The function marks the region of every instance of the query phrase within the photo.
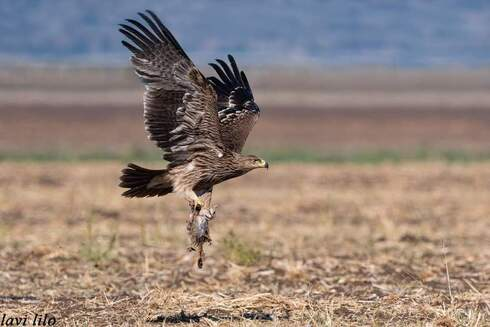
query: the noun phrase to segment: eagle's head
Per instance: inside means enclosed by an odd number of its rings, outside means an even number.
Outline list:
[[[269,168],[269,163],[264,160],[254,155],[242,155],[240,159],[240,164],[243,170],[248,171],[258,168]]]

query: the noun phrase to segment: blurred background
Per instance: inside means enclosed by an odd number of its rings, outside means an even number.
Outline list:
[[[142,114],[142,87],[129,66],[129,52],[119,43],[122,39],[117,24],[145,9],[151,9],[159,15],[204,74],[210,74],[207,63],[231,53],[247,73],[263,114],[247,144],[248,151],[258,152],[270,160],[295,161],[396,161],[406,159],[481,160],[490,159],[490,96],[487,91],[490,86],[490,3],[483,1],[296,1],[286,0],[241,2],[212,0],[195,2],[171,1],[72,1],[50,0],[40,1],[0,1],[2,36],[0,40],[0,160],[93,160],[98,159],[151,160],[160,158],[160,152],[145,137]]]
[[[275,326],[488,326],[490,311],[490,61],[490,1],[424,0],[267,0],[228,1],[138,0],[0,0],[0,309],[12,318],[52,313],[62,326],[142,326],[148,323],[194,322],[201,317],[201,324],[258,325],[263,318]],[[272,169],[255,171],[213,189],[213,204],[218,206],[216,220],[211,224],[213,244],[207,247],[204,269],[197,269],[186,231],[189,204],[175,196],[132,201],[120,196],[119,173],[128,161],[150,168],[163,168],[160,149],[147,139],[143,121],[143,87],[129,65],[130,52],[122,46],[118,24],[147,8],[157,13],[205,75],[211,75],[208,63],[232,53],[250,81],[262,115],[247,141],[245,152],[256,154],[270,162]]]

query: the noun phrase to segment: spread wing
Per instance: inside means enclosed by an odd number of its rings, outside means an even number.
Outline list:
[[[164,150],[164,158],[170,162],[169,167],[176,166],[192,160],[195,156],[204,151],[215,151],[219,157],[224,148],[221,141],[217,111],[217,97],[213,88],[192,62],[174,37],[153,12],[146,10],[147,14],[139,13],[140,17],[146,22],[146,26],[136,20],[128,19],[128,24],[121,24],[120,32],[126,36],[131,42],[121,41],[133,54],[131,61],[137,74],[145,85],[146,89],[144,97],[144,110],[145,126],[151,140],[155,141],[158,147]]]
[[[246,76],[244,72],[239,70],[233,56],[228,55],[230,66],[222,60],[218,59],[216,60],[218,64],[210,63],[220,78],[208,76],[208,80],[212,85],[218,95],[218,113],[220,124],[221,134],[223,142],[228,149],[240,153],[249,134],[256,122],[260,114],[259,108],[254,101],[253,94]]]

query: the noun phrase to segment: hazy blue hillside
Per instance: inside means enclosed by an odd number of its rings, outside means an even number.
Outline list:
[[[480,66],[490,64],[490,1],[419,0],[405,1],[304,1],[280,0],[229,1],[219,0],[183,1],[57,0],[0,0],[0,31],[0,61],[69,62],[118,65],[127,63],[127,52],[120,44],[121,36],[117,31],[117,26],[124,18],[135,17],[137,12],[149,8],[158,13],[194,59],[201,64],[230,52],[236,54],[242,62],[253,64],[303,64],[319,63],[336,66],[369,64],[402,67],[449,65]]]

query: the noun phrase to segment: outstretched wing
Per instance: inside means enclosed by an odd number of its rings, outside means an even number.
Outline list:
[[[138,13],[147,25],[132,19],[127,20],[128,24],[121,24],[120,32],[126,36],[131,42],[121,41],[133,54],[131,61],[137,74],[145,85],[144,108],[145,126],[151,140],[166,152],[164,158],[170,162],[169,167],[179,165],[192,159],[193,155],[203,151],[214,150],[217,154],[222,153],[223,147],[219,132],[219,123],[217,113],[217,101],[215,91],[195,66],[174,37],[153,12],[147,10],[146,14]]]
[[[210,63],[220,78],[208,77],[207,79],[213,86],[218,95],[218,114],[220,122],[220,129],[223,142],[228,149],[240,153],[250,132],[258,119],[260,112],[259,108],[254,101],[253,94],[246,76],[244,72],[239,70],[233,56],[228,55],[230,66],[222,60],[218,59],[216,60],[218,64]]]
[[[183,99],[183,106],[179,107],[177,111],[176,116],[179,126],[170,132],[171,136],[169,142],[173,143],[168,149],[169,153],[164,155],[164,159],[170,161],[169,167],[179,165],[191,161],[201,152],[207,152],[212,151],[218,157],[222,157],[224,153],[224,147],[221,140],[217,110],[217,96],[213,88],[199,70],[195,67],[184,61],[175,66],[174,76],[177,83],[185,88],[186,92]]]

